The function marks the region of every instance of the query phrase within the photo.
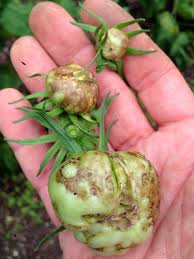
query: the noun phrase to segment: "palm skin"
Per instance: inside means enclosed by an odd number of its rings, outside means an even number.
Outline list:
[[[159,126],[158,130],[154,131],[141,110],[133,95],[119,76],[108,70],[96,75],[100,90],[99,103],[107,92],[120,93],[119,97],[114,101],[106,118],[106,124],[118,117],[119,120],[111,132],[110,143],[115,150],[133,150],[141,152],[151,161],[159,174],[161,187],[161,212],[152,236],[146,243],[138,247],[131,248],[127,254],[118,258],[125,259],[156,259],[171,258],[189,259],[194,258],[194,229],[193,225],[194,213],[193,194],[194,172],[194,98],[192,93],[181,75],[173,64],[165,55],[146,35],[142,34],[134,38],[131,42],[131,46],[143,49],[158,49],[157,53],[141,57],[125,57],[124,70],[127,81],[136,91],[148,110]],[[69,23],[72,19],[62,8],[52,3],[45,2],[36,6],[32,11],[30,19],[30,25],[34,35],[21,38],[14,43],[11,52],[11,59],[16,70],[28,89],[32,92],[42,90],[44,82],[38,78],[29,79],[28,76],[38,72],[47,72],[55,66],[73,62],[87,65],[94,55],[94,50],[81,30]],[[31,138],[44,133],[44,129],[34,121],[29,120],[16,125],[14,121],[22,116],[22,112],[14,108],[28,103],[26,101],[16,105],[9,105],[8,103],[21,97],[20,93],[13,89],[7,89],[0,92],[0,129],[5,137],[18,139]],[[31,146],[24,146],[13,144],[12,147],[21,166],[27,177],[38,191],[53,222],[58,224],[49,199],[47,187],[50,166],[48,166],[40,177],[35,177],[48,146],[42,145],[37,147]],[[105,19],[110,26],[132,18],[110,0],[87,0],[85,3],[86,7],[92,10]],[[59,238],[65,259],[99,259],[104,257],[95,254],[84,245],[76,241],[70,233],[62,233]],[[88,23],[95,24],[94,20],[85,13],[81,13],[83,20]],[[129,29],[139,27],[135,25]],[[22,60],[26,65],[22,65]]]

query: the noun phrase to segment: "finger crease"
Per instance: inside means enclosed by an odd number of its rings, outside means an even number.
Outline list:
[[[147,90],[154,85],[156,85],[163,77],[167,75],[170,71],[175,69],[174,64],[173,66],[171,62],[168,62],[164,70],[158,75],[156,77],[154,71],[150,71],[145,74],[144,77],[142,77],[140,81],[137,85],[136,88],[137,91],[138,89],[138,95],[142,93],[143,91]],[[149,81],[149,85],[148,83]]]

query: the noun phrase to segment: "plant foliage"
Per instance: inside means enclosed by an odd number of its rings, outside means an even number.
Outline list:
[[[194,51],[193,42],[194,34],[193,30],[194,12],[194,0],[175,0],[170,3],[166,0],[140,0],[144,9],[145,17],[149,19],[149,28],[151,25],[151,36],[158,44],[171,58],[176,64],[180,70],[185,71],[186,68],[194,65]]]

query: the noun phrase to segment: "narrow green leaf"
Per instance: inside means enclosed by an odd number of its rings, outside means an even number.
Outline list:
[[[50,111],[50,109],[54,106],[56,105],[49,99],[47,99],[35,105],[34,107],[38,109],[46,111],[46,110]]]
[[[72,123],[81,131],[87,135],[92,137],[96,137],[95,138],[99,136],[95,134],[88,131],[89,130],[84,129],[80,122],[79,121],[76,115],[70,115],[69,113],[69,117]]]
[[[108,34],[107,29],[102,35],[99,41],[97,41],[96,45],[96,49],[101,50],[102,50],[102,49],[104,46],[107,40]]]
[[[40,165],[39,170],[37,174],[37,176],[39,176],[43,170],[45,166],[46,166],[49,161],[50,160],[51,160],[58,151],[60,147],[61,146],[59,141],[57,142],[49,149]]]
[[[96,41],[96,42],[100,42],[102,36],[106,30],[101,23],[96,29],[94,33],[94,34]]]
[[[104,24],[102,25],[106,28],[108,28],[108,25],[103,18],[100,17],[90,10],[86,8],[85,8],[83,4],[79,3],[79,6],[85,11],[92,16],[102,24]]]
[[[34,107],[38,109],[43,109],[44,111],[48,100],[49,99],[45,100],[44,100],[34,105]]]
[[[126,27],[135,23],[141,22],[146,20],[143,18],[138,18],[140,19],[136,19],[124,22],[118,24],[114,27],[120,30]]]
[[[13,104],[19,102],[23,100],[28,100],[40,97],[48,97],[48,94],[45,92],[36,92],[36,93],[25,96],[24,97],[9,103],[9,104]]]
[[[19,119],[15,121],[14,122],[14,123],[18,123],[31,118],[36,120],[43,126],[47,128],[48,128],[46,122],[37,115],[35,111],[37,109],[35,108],[24,106],[23,106],[16,109],[21,110],[25,112],[27,114],[25,115]],[[38,108],[37,111],[39,110]]]
[[[133,37],[139,34],[147,32],[151,32],[150,31],[149,29],[139,29],[141,30],[137,30],[126,32],[126,34],[128,37],[129,38]]]
[[[138,103],[142,110],[145,115],[152,126],[156,131],[158,129],[158,125],[157,124],[152,117],[146,108],[142,100],[137,96],[137,99]]]
[[[94,26],[87,24],[76,22],[70,22],[71,24],[79,27],[82,28],[82,29],[87,31],[90,32],[94,33],[95,32],[97,27],[95,26]]]
[[[99,123],[100,119],[99,110],[100,108],[96,109],[95,109],[90,112],[91,115],[95,118],[97,123]],[[102,104],[101,103],[101,105],[102,105]],[[100,107],[101,107],[101,106],[100,105]]]
[[[100,137],[99,146],[99,150],[104,151],[106,151],[107,150],[105,146],[105,132],[104,117],[106,110],[106,105],[108,98],[110,94],[110,92],[104,99],[102,103],[102,105],[99,111],[100,119]]]
[[[58,227],[53,230],[40,240],[36,246],[35,245],[34,250],[35,252],[38,251],[41,246],[46,242],[52,238],[57,234],[65,230],[65,227],[63,226],[59,226],[61,227]]]
[[[96,72],[99,73],[102,71],[103,71],[103,70],[107,64],[106,60],[103,58],[102,52],[102,50],[98,56],[97,55],[96,64]]]
[[[60,169],[61,164],[65,158],[68,152],[67,151],[64,147],[61,147],[57,155],[52,168],[51,173],[53,173],[53,174]]]
[[[132,55],[143,55],[147,54],[154,53],[157,51],[155,50],[141,50],[133,48],[127,48],[126,53]]]
[[[116,120],[115,120],[108,126],[105,134],[105,138],[104,142],[106,144],[104,144],[106,148],[108,145],[108,144],[110,133],[111,130],[114,125],[118,120],[117,118]]]
[[[92,119],[90,114],[81,114],[80,116],[87,121],[95,124],[98,122],[96,120]]]
[[[122,77],[120,78],[124,78],[123,69],[123,61],[122,60],[118,60],[114,63],[116,63],[117,69],[118,74]]]
[[[88,70],[95,62],[97,58],[101,51],[101,47],[96,53],[96,54],[92,60],[87,66],[85,69]]]
[[[56,136],[52,135],[54,134],[48,134],[50,135],[45,135],[31,139],[26,139],[20,140],[5,138],[5,141],[10,142],[12,142],[25,145],[41,144],[47,143],[51,143],[55,141],[56,141]]]
[[[109,60],[108,60],[103,57],[102,50],[97,58],[96,63],[97,64],[96,68],[96,72],[99,73],[107,66],[108,67],[112,69],[110,70],[117,71],[117,66],[116,62]]]
[[[15,123],[19,123],[30,118],[32,118],[32,117],[31,113],[27,113],[27,114],[23,116],[15,121],[13,122]],[[21,107],[16,109],[21,110],[22,110]]]
[[[117,94],[113,96],[110,97],[110,93],[108,93],[103,100],[103,101],[100,108],[99,109],[99,116],[100,132],[99,149],[99,150],[103,151],[107,151],[107,147],[106,143],[107,141],[106,136],[104,123],[105,115],[109,108],[112,102],[119,94]]]
[[[86,136],[82,136],[84,137],[80,138],[80,142],[82,147],[84,151],[92,150],[96,150],[98,147],[98,142],[97,138],[90,137]]]
[[[58,106],[55,106],[52,110],[47,112],[47,116],[48,115],[51,117],[56,117],[63,113],[64,111],[64,109]]]

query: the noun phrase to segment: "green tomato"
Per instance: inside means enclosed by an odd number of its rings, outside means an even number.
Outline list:
[[[108,34],[107,39],[102,51],[103,55],[106,59],[116,61],[122,59],[126,53],[127,47],[128,49],[128,44],[129,42],[128,37],[125,32],[116,28],[111,28],[109,29],[108,30]]]
[[[78,113],[86,113],[93,109],[96,105],[97,97],[97,86],[96,82],[92,73],[88,71],[83,67],[77,64],[67,64],[69,65],[62,66],[54,69],[49,72],[46,79],[46,90],[51,100],[58,105],[62,106],[66,112],[74,114]]]
[[[156,172],[152,165],[143,156],[138,153],[121,152],[113,152],[87,151],[78,156],[73,157],[67,160],[62,163],[60,170],[50,176],[49,183],[49,192],[52,204],[61,223],[68,230],[73,231],[75,238],[81,242],[86,244],[100,254],[105,255],[115,255],[125,253],[130,246],[142,244],[151,235],[154,224],[159,214],[159,184]]]

